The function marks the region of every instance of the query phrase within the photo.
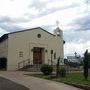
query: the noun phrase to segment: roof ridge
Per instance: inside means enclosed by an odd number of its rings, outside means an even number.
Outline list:
[[[11,34],[16,33],[27,31],[36,29],[40,29],[54,36],[55,36],[55,35],[42,28],[40,27],[36,27],[34,28],[30,28],[18,31],[14,32],[7,33],[7,34]]]
[[[1,36],[0,38],[0,42],[1,42],[6,39],[8,38],[8,34],[12,34],[16,33],[23,32],[31,30],[39,29],[44,31],[53,36],[55,36],[55,35],[42,28],[40,27],[36,27],[34,28],[26,29],[14,32],[7,33]]]

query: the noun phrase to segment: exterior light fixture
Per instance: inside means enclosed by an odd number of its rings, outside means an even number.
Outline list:
[[[49,51],[45,50],[46,53]]]
[[[31,51],[32,53],[34,50],[34,48],[32,48]]]

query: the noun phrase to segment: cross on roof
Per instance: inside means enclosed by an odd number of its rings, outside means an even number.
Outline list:
[[[77,54],[75,51],[74,55],[75,53],[75,58]]]
[[[59,26],[59,21],[57,19],[56,24],[58,28]]]

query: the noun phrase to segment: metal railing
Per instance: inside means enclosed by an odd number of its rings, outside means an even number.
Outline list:
[[[22,68],[31,64],[30,59],[25,59],[27,60],[24,60],[18,63],[18,69]]]
[[[22,70],[26,68],[30,65],[31,67],[30,66],[29,70],[34,71],[40,71],[41,64],[32,64],[32,60],[31,62],[30,59],[25,59],[27,60],[24,60],[18,63],[18,69],[16,70]]]

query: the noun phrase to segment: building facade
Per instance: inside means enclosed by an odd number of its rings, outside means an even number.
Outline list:
[[[3,35],[0,39],[0,58],[5,57],[3,58],[7,58],[6,64],[7,66],[7,70],[18,70],[18,69],[20,65],[23,66],[20,64],[23,64],[22,62],[27,62],[26,63],[23,63],[26,64],[28,64],[27,61],[28,62],[33,65],[36,64],[42,64],[46,63],[47,64],[51,64],[55,65],[57,62],[57,58],[60,57],[62,61],[61,61],[62,63],[60,64],[63,64],[63,55],[64,57],[63,50],[63,45],[64,43],[63,38],[63,34],[61,30],[57,27],[54,31],[54,34],[50,33],[47,31],[39,27],[35,28],[34,28],[26,30],[15,32]]]
[[[80,64],[83,62],[83,57],[79,56],[67,56],[68,63],[69,62]]]

